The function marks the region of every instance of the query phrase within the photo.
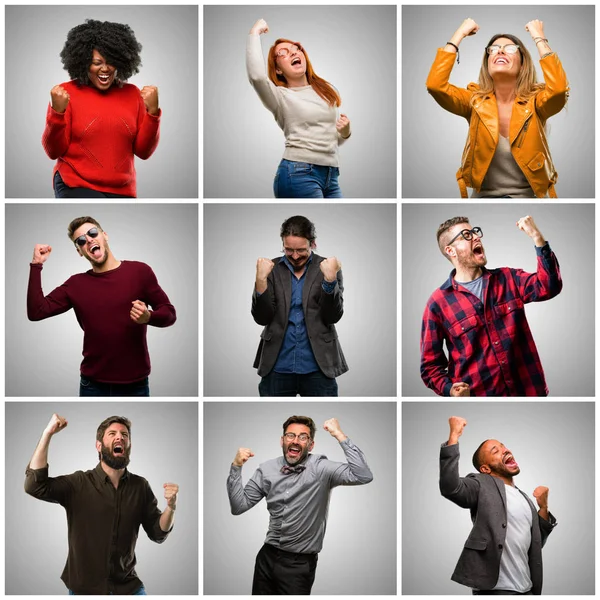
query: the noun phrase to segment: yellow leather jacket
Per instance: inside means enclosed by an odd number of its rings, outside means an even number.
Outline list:
[[[557,113],[565,106],[568,96],[569,85],[560,61],[554,52],[539,60],[545,80],[545,87],[527,100],[516,98],[513,106],[509,129],[509,138],[513,157],[527,179],[536,197],[557,197],[554,188],[558,175],[553,164],[544,129],[544,125],[547,119]],[[467,186],[479,192],[495,152],[499,138],[499,128],[496,98],[493,92],[471,103],[473,93],[480,88],[476,83],[470,83],[466,89],[456,87],[448,82],[457,54],[439,49],[427,79],[427,90],[441,107],[468,120],[469,124],[469,133],[463,153],[461,165],[456,175],[462,198],[468,197]]]

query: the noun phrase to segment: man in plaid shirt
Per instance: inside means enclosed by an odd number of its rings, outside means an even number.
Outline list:
[[[421,337],[421,377],[426,385],[442,396],[547,396],[548,391],[542,367],[524,311],[524,303],[543,301],[554,297],[562,290],[562,282],[557,259],[531,217],[525,216],[516,225],[534,241],[537,255],[537,272],[533,274],[511,268],[485,269],[487,261],[481,240],[483,233],[480,227],[471,228],[467,217],[455,217],[440,225],[437,232],[438,245],[442,254],[452,262],[454,269],[446,282],[430,296],[423,315]],[[445,340],[449,357],[442,348]]]

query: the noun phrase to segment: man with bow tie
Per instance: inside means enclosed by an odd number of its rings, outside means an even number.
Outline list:
[[[227,485],[232,514],[237,515],[244,513],[265,497],[270,515],[270,521],[265,543],[257,555],[252,588],[252,595],[273,595],[310,594],[315,576],[318,553],[322,548],[331,488],[341,485],[362,485],[372,481],[373,476],[360,449],[344,434],[336,418],[328,419],[323,426],[339,443],[347,458],[347,463],[329,461],[325,455],[309,454],[314,446],[316,426],[309,416],[292,416],[285,421],[280,442],[284,456],[261,463],[245,487],[241,478],[242,465],[255,454],[248,448],[239,448],[230,469]]]

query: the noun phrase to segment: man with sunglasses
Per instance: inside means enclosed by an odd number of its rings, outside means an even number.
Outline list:
[[[257,262],[255,287],[252,299],[252,316],[257,324],[264,326],[254,365],[262,379],[259,385],[259,394],[264,396],[338,396],[338,386],[335,378],[348,370],[335,327],[343,314],[343,281],[340,261],[335,257],[324,258],[312,252],[316,247],[316,232],[314,224],[304,216],[294,216],[283,222],[280,232],[284,256],[275,259],[259,258]]]
[[[68,226],[68,234],[78,254],[86,259],[92,266],[91,270],[73,276],[47,296],[42,292],[41,271],[52,250],[51,246],[40,244],[35,245],[30,271],[27,299],[28,319],[36,321],[61,314],[72,308],[80,325],[84,331],[83,360],[81,365],[80,396],[149,396],[148,376],[150,372],[150,360],[146,341],[147,326],[168,327],[176,321],[175,309],[160,286],[152,269],[144,263],[133,261],[119,261],[113,256],[108,243],[108,235],[94,218],[87,216],[74,219]]]
[[[540,359],[525,315],[524,303],[548,300],[559,294],[563,287],[558,262],[548,243],[530,215],[517,221],[517,227],[531,238],[535,246],[537,257],[537,273],[527,273],[520,269],[504,268],[486,270],[487,259],[481,240],[483,233],[480,227],[471,228],[467,217],[453,217],[438,227],[437,238],[440,251],[455,266],[448,280],[430,296],[423,316],[421,336],[421,376],[425,384],[441,396],[547,396],[548,390]],[[443,345],[445,341],[448,355],[444,354]]]
[[[292,416],[285,421],[280,442],[284,456],[261,464],[244,487],[241,476],[242,466],[255,454],[248,448],[239,448],[230,468],[227,486],[232,515],[243,514],[265,497],[270,515],[269,526],[265,543],[257,555],[252,590],[253,595],[273,595],[310,594],[316,573],[317,556],[323,545],[331,489],[340,485],[363,485],[372,481],[373,476],[360,449],[351,442],[341,429],[336,418],[325,421],[323,428],[338,441],[347,458],[347,463],[329,461],[326,456],[310,454],[314,446],[316,427],[312,419],[305,416]]]

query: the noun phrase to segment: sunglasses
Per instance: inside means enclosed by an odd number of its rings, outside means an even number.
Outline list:
[[[94,227],[89,230],[86,234],[80,236],[74,240],[74,244],[79,245],[77,246],[83,247],[87,242],[86,237],[90,237],[90,238],[94,239],[98,236],[99,232],[98,228]]]

